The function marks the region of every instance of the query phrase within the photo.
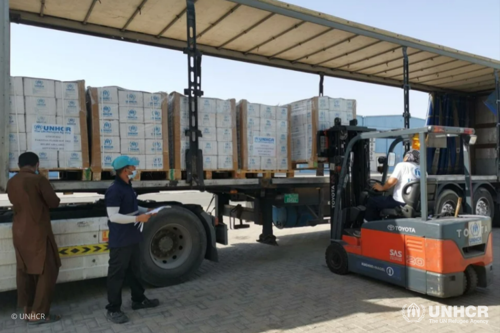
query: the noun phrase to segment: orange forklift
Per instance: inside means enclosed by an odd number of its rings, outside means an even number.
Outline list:
[[[374,182],[384,183],[389,165],[394,167],[395,155],[392,150],[399,141],[408,144],[415,139],[420,148],[420,170],[426,170],[426,139],[435,139],[458,136],[463,138],[466,192],[463,206],[465,214],[472,212],[469,148],[476,140],[473,129],[452,127],[430,126],[424,128],[383,131],[357,126],[356,120],[352,120],[348,126],[343,126],[338,118],[334,127],[318,133],[318,155],[328,160],[330,176],[331,242],[326,251],[326,263],[333,273],[342,275],[352,272],[382,280],[420,293],[442,298],[458,296],[471,292],[478,287],[487,287],[491,282],[493,272],[492,227],[491,219],[485,216],[449,214],[432,214],[427,201],[428,186],[426,172],[421,172],[419,180],[406,184],[403,189],[404,206],[396,209],[386,209],[381,211],[379,220],[364,222],[365,207],[369,196],[389,195],[372,189]],[[369,140],[379,138],[395,139],[386,156],[377,161],[384,166],[378,167],[383,174],[382,180],[370,179]]]

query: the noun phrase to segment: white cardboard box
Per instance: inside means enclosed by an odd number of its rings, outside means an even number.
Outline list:
[[[27,134],[32,132],[33,124],[50,124],[57,125],[55,115],[53,116],[39,115],[32,115],[28,114],[27,116],[26,114],[26,130]]]
[[[261,168],[261,158],[259,157],[253,156],[249,156],[248,159],[248,170],[260,170]]]
[[[214,113],[199,113],[198,118],[198,126],[201,127],[216,127],[216,116],[218,116]]]
[[[112,169],[112,163],[115,159],[121,155],[120,153],[102,153],[101,156],[101,167],[104,169]]]
[[[327,112],[330,108],[330,103],[329,99],[331,98],[325,96],[322,96],[318,97],[318,110],[327,110]]]
[[[82,153],[80,152],[71,152],[59,151],[58,155],[59,157],[59,168],[74,168],[81,169],[83,168]]]
[[[218,156],[217,165],[217,169],[220,170],[232,170],[234,169],[233,164],[233,156],[231,155],[226,155],[222,156]]]
[[[81,147],[81,135],[74,135],[74,151],[80,152],[82,151]]]
[[[217,130],[216,141],[221,142],[232,142],[233,140],[232,131],[234,130],[231,128],[218,128]]]
[[[216,103],[217,113],[220,114],[231,114],[231,102],[226,100],[217,100]]]
[[[103,136],[119,137],[120,135],[120,131],[119,122],[116,120],[100,120],[100,135]]]
[[[146,155],[161,155],[163,152],[163,141],[160,139],[157,140],[153,139],[146,139],[145,142],[145,151]]]
[[[284,106],[277,108],[277,114],[276,119],[279,120],[288,120],[288,107]]]
[[[12,96],[11,94],[9,99],[10,105],[10,113],[13,114],[25,114],[25,108],[24,97],[22,96]]]
[[[79,114],[81,110],[79,101],[77,100],[65,99],[66,100],[61,99],[57,99],[56,102],[56,115],[61,118],[64,114],[65,117],[79,117]]]
[[[78,117],[57,117],[56,119],[56,123],[59,125],[65,125],[74,126],[74,134],[81,134],[80,122],[80,118]]]
[[[276,152],[276,156],[279,158],[284,158],[288,156],[287,154],[288,152],[288,148],[286,144],[282,144],[284,145],[277,145]]]
[[[103,120],[118,120],[119,118],[119,108],[117,104],[101,104],[99,109],[100,119]]]
[[[280,145],[287,144],[288,142],[288,135],[284,133],[279,133],[277,136],[277,144]]]
[[[200,140],[199,143],[199,149],[201,149],[203,153],[203,156],[207,155],[210,156],[214,156],[218,155],[217,150],[218,146],[216,141],[210,141]]]
[[[123,137],[120,141],[120,149],[121,153],[127,155],[131,154],[140,155],[145,155],[146,153],[145,144],[145,140],[143,139],[123,139]]]
[[[333,111],[338,111],[345,112],[347,108],[346,100],[345,99],[337,98],[331,98],[330,101],[329,109]]]
[[[144,108],[144,122],[147,123],[152,123],[161,124],[162,120],[162,113],[161,109]]]
[[[143,124],[144,122],[144,109],[142,108],[130,106],[120,106],[119,109],[119,118],[120,122],[127,123],[138,123]]]
[[[118,96],[118,88],[109,86],[107,87],[103,87],[97,88],[98,98],[99,105],[100,104],[118,104],[119,101]]]
[[[247,106],[247,118],[260,118],[260,104],[252,103],[248,103]]]
[[[40,168],[43,169],[55,169],[59,167],[58,158],[58,152],[56,151],[41,151],[39,152],[34,152],[38,155],[40,163]]]
[[[210,113],[215,114],[217,110],[217,100],[212,98],[208,98],[200,97],[198,101],[198,112],[205,113]]]
[[[261,170],[276,170],[277,164],[277,159],[274,157],[261,157]]]
[[[163,155],[159,154],[161,155],[146,155],[146,169],[149,170],[160,170],[164,169],[164,164]]]
[[[280,170],[288,170],[289,166],[288,165],[288,158],[286,157],[284,158],[278,158],[277,161],[277,169]]]
[[[18,153],[17,151],[10,151],[9,154],[9,169],[16,169],[20,168],[18,166],[19,155],[24,152],[22,151]]]
[[[78,83],[76,82],[64,82],[56,81],[55,84],[55,94],[56,98],[61,99],[73,99],[78,100],[79,98],[79,92]]]
[[[39,97],[32,97],[28,96],[25,100],[25,104],[26,114],[40,115],[55,116],[56,114],[56,102],[55,98]]]
[[[148,139],[155,139],[157,140],[162,139],[163,135],[162,128],[162,124],[148,123],[144,125],[145,129],[145,138]]]
[[[144,104],[143,93],[138,91],[120,91],[118,92],[119,100],[119,105],[122,106],[132,107],[139,108],[137,107],[143,108]]]
[[[10,80],[10,93],[11,95],[20,96],[24,96],[23,81],[22,77],[12,77],[11,75]],[[16,164],[17,166],[17,162],[16,160]]]
[[[162,95],[158,93],[143,93],[143,107],[146,108],[150,108],[161,109],[162,102]]]
[[[276,126],[277,128],[276,120],[264,119],[261,118],[260,121],[260,126],[259,128],[260,132],[265,132],[276,133]]]
[[[250,131],[260,131],[260,118],[251,117],[247,117],[247,124],[246,122],[247,130]]]
[[[219,156],[232,156],[233,154],[233,143],[231,142],[217,142],[218,146],[217,151]]]
[[[208,141],[217,141],[217,129],[214,127],[199,127],[200,132],[201,130],[202,135],[201,140]]]
[[[260,117],[261,119],[265,119],[276,120],[277,116],[276,117],[277,109],[275,106],[263,105],[261,105],[260,108]]]
[[[217,170],[218,165],[217,164],[217,160],[218,160],[217,156],[205,156],[204,154],[203,159],[203,166],[204,170]]]
[[[24,94],[26,96],[49,97],[55,97],[55,82],[52,80],[32,78],[23,78],[23,82]]]
[[[26,133],[10,133],[9,136],[9,147],[11,152],[23,152],[27,150],[27,137]]]
[[[120,139],[119,137],[102,137],[100,138],[101,146],[101,153],[119,153],[121,152]]]
[[[120,123],[120,135],[121,139],[145,139],[145,125],[143,124],[138,124]]]
[[[287,134],[288,132],[288,121],[284,120],[277,120],[276,125],[276,133],[280,134],[284,133]]]
[[[26,133],[26,130],[25,115],[21,114],[17,114],[17,115],[10,114],[9,117],[9,129],[11,133],[18,133],[18,132],[22,133]]]
[[[217,128],[232,128],[233,126],[232,119],[232,115],[229,113],[219,113],[215,116],[217,116],[217,120],[216,125]]]

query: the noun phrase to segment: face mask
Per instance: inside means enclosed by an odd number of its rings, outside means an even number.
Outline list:
[[[133,179],[136,175],[137,174],[137,170],[134,170],[130,176],[129,174],[129,179]]]
[[[37,174],[39,174],[39,170],[37,170],[39,169],[35,170],[35,174],[39,175]]]

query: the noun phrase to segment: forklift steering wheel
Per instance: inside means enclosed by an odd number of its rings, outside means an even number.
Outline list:
[[[383,195],[383,192],[380,192],[373,189],[374,182],[375,183],[383,184],[381,182],[381,181],[374,179],[370,179],[369,182],[369,189],[368,187],[367,191],[370,195],[377,196]]]

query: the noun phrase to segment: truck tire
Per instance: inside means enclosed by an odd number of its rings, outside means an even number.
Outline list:
[[[447,189],[442,192],[441,193],[438,198],[435,211],[435,214],[440,214],[445,212],[449,212],[452,214],[454,214],[458,201],[459,197],[457,193],[455,191]],[[463,213],[463,203],[462,201],[462,205],[460,208],[459,213]]]
[[[145,225],[141,252],[142,266],[142,276],[144,281],[152,286],[159,287],[167,286],[181,283],[185,281],[197,271],[204,259],[207,246],[207,236],[202,223],[196,215],[187,209],[177,206],[172,206],[162,210]]]
[[[488,190],[484,188],[478,188],[475,192],[473,198],[473,211],[475,215],[489,216],[493,223],[495,212],[495,204],[493,198]]]

